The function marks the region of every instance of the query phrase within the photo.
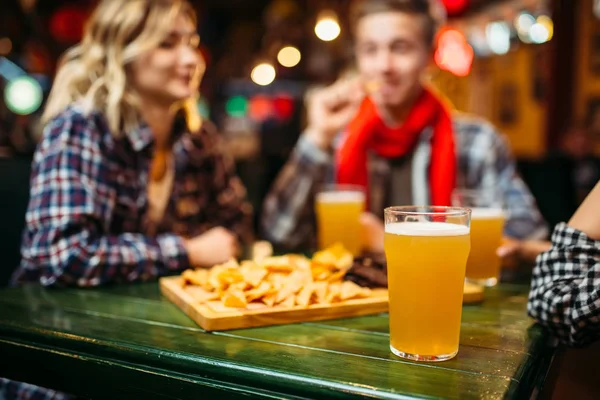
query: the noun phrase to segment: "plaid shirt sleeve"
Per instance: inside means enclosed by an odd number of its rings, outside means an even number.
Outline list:
[[[313,204],[315,195],[319,185],[325,182],[328,176],[332,176],[333,166],[333,160],[332,155],[318,148],[303,136],[301,136],[291,157],[279,175],[264,202],[261,223],[262,236],[271,242],[279,249],[292,250],[314,248],[315,228],[316,224]]]
[[[30,202],[26,216],[27,227],[22,248],[22,264],[17,281],[39,280],[41,284],[48,286],[95,286],[110,282],[147,280],[170,272],[188,268],[189,262],[181,239],[173,234],[164,234],[151,238],[137,233],[109,234],[109,227],[115,203],[116,196],[107,179],[106,165],[100,146],[103,138],[93,119],[71,112],[58,117],[46,127],[42,142],[33,162]]]
[[[494,130],[491,152],[489,160],[492,164],[486,171],[495,174],[498,187],[502,193],[505,206],[508,212],[508,217],[505,227],[505,234],[518,239],[545,239],[548,235],[548,227],[539,211],[535,200],[529,189],[517,172],[514,159],[511,153],[510,148],[505,137]],[[484,176],[483,181],[487,180]]]
[[[528,305],[528,313],[541,324],[547,327],[563,342],[573,346],[582,346],[600,338],[600,242],[593,240],[582,232],[562,223],[557,225],[552,236],[552,249],[538,256],[536,266],[533,271],[532,284]]]
[[[70,400],[75,400],[76,397],[64,393],[30,384],[18,381],[14,381],[4,378],[0,378],[0,400]]]

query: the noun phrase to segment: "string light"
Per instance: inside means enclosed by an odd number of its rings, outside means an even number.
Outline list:
[[[540,15],[537,19],[535,24],[531,27],[530,34],[531,40],[535,43],[539,44],[547,42],[551,40],[553,36],[554,32],[554,27],[553,22],[551,18],[545,15]]]
[[[522,13],[518,15],[515,19],[514,23],[519,39],[525,43],[531,43],[531,39],[529,34],[532,27],[536,22],[534,16],[526,12],[522,12]]]
[[[282,66],[290,68],[298,65],[301,59],[301,54],[299,50],[295,47],[291,46],[286,46],[281,49],[278,53],[277,58],[278,61]]]
[[[326,41],[330,41],[335,40],[339,36],[341,32],[341,28],[338,22],[337,15],[333,12],[329,11],[325,11],[320,13],[315,26],[315,33],[317,37],[321,40]]]
[[[502,55],[507,53],[510,49],[510,30],[507,23],[502,21],[497,21],[488,24],[486,28],[486,37],[490,48],[495,54]]]
[[[471,69],[474,56],[473,48],[469,45],[463,34],[457,30],[453,29],[446,29],[441,32],[439,36],[437,49],[434,56],[435,62],[441,69],[446,70],[458,76],[464,77],[468,75]]]
[[[275,80],[276,76],[276,72],[274,67],[269,63],[260,63],[254,67],[251,73],[251,77],[252,81],[261,86],[266,86],[270,84]]]
[[[21,76],[11,81],[6,85],[5,90],[4,97],[7,108],[16,114],[23,115],[27,115],[33,113],[41,106],[43,95],[41,87],[37,81],[29,76]]]
[[[246,116],[248,109],[248,101],[245,97],[241,96],[233,96],[227,100],[225,107],[226,112],[229,116],[236,117],[242,117]]]

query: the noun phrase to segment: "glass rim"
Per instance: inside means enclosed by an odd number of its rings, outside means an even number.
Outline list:
[[[462,205],[464,207],[473,209],[477,208],[492,209],[507,211],[507,207],[504,200],[501,196],[499,192],[485,190],[483,189],[454,189],[451,195],[452,203],[465,201],[469,203],[473,202],[477,203],[482,199],[485,203],[489,202],[489,204],[482,204],[476,205],[472,204]],[[462,206],[457,204],[456,207],[460,207]]]
[[[324,184],[317,187],[317,193],[329,192],[344,191],[356,192],[360,192],[364,194],[366,193],[366,188],[362,186],[354,184],[345,184],[327,183],[329,184]]]
[[[483,194],[493,196],[496,191],[495,191],[488,189],[457,189],[459,188],[452,190],[452,195],[462,194],[465,195],[470,195]]]
[[[429,215],[440,216],[467,216],[471,215],[472,211],[470,208],[466,207],[444,206],[392,206],[384,209],[384,214],[408,215],[423,216]],[[417,211],[421,209],[425,210],[429,209],[431,211]]]

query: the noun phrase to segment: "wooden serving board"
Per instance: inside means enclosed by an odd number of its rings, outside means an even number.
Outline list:
[[[386,289],[373,289],[373,296],[368,298],[350,300],[326,305],[320,304],[305,306],[284,307],[280,306],[269,307],[265,305],[252,303],[248,306],[253,309],[240,309],[223,307],[220,301],[201,304],[195,299],[191,291],[192,287],[183,287],[183,281],[181,277],[166,277],[160,279],[161,292],[206,331],[223,330],[285,324],[299,322],[332,319],[381,313],[388,311],[388,294]]]
[[[289,307],[279,306],[269,307],[265,305],[250,303],[250,309],[241,309],[224,307],[220,301],[212,301],[202,304],[194,297],[193,292],[194,288],[190,286],[183,287],[183,279],[179,276],[160,278],[160,288],[162,293],[200,326],[207,331],[213,331],[246,328],[302,322],[342,318],[382,313],[388,311],[388,289],[372,289],[372,296],[368,298],[348,300],[331,304],[319,304]],[[483,297],[483,289],[473,285],[465,284],[465,302],[481,301]]]

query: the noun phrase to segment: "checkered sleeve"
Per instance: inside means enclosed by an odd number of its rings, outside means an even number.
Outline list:
[[[562,223],[556,226],[552,236],[552,249],[538,256],[533,273],[532,285],[529,297],[528,308],[529,315],[548,328],[562,341],[572,346],[582,346],[600,338],[600,242],[590,238],[582,232]]]
[[[13,399],[17,400],[21,399],[34,400],[74,400],[76,397],[64,393],[30,384],[23,382],[9,380],[5,378],[0,378],[0,400],[6,400]]]
[[[497,183],[499,188],[502,193],[506,209],[508,213],[508,218],[505,227],[505,234],[512,237],[520,239],[545,239],[548,235],[548,229],[547,225],[538,209],[535,199],[528,188],[519,175],[516,170],[515,162],[506,139],[503,135],[495,132],[492,142],[492,154],[490,159],[493,163],[492,168],[488,169],[488,173],[495,173],[497,176]]]
[[[292,251],[302,249],[311,248],[315,246],[316,227],[313,204],[316,191],[320,185],[326,181],[328,176],[333,176],[332,155],[318,148],[303,136],[301,136],[291,157],[280,173],[264,202],[261,219],[261,232],[263,237],[271,242],[278,248]]]
[[[92,119],[75,112],[67,112],[48,124],[33,163],[29,206],[26,216],[27,225],[22,246],[22,264],[15,277],[16,281],[38,281],[47,286],[95,286],[110,282],[147,280],[151,278],[187,268],[189,263],[182,239],[172,234],[163,234],[153,238],[137,233],[112,234],[109,229],[115,204],[116,194],[108,179],[107,165],[100,146],[103,137]]]

